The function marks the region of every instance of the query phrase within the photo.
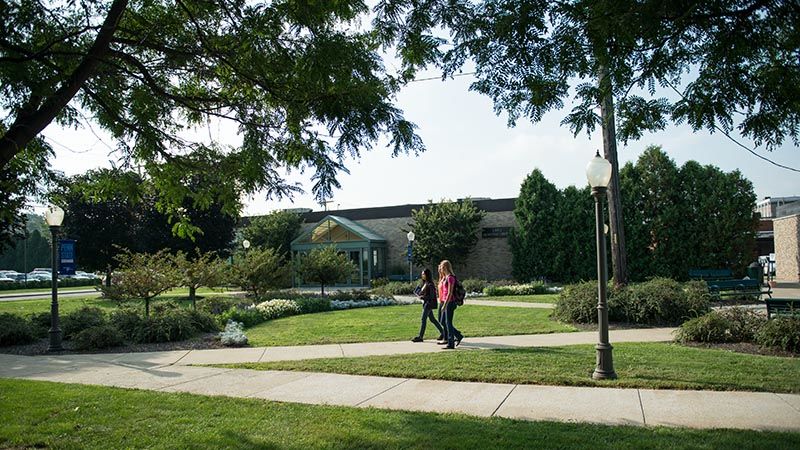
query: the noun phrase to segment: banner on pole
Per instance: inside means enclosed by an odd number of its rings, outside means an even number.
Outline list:
[[[59,275],[74,275],[76,270],[75,253],[75,240],[67,239],[63,239],[59,241]]]

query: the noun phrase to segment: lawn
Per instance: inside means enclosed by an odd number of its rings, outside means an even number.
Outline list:
[[[246,331],[251,346],[265,346],[394,341],[410,339],[418,334],[420,324],[421,305],[405,305],[354,309],[295,316],[269,321],[253,327]],[[551,333],[577,331],[574,327],[549,319],[550,310],[541,309],[468,305],[457,310],[454,321],[457,328],[466,336],[482,336]],[[435,338],[439,332],[429,323],[426,332],[426,338]]]
[[[491,296],[471,297],[466,299],[467,304],[471,299],[480,300],[502,301],[513,302],[540,303],[550,303],[555,304],[560,294],[542,294],[540,295],[524,295],[502,296]]]
[[[27,315],[33,313],[50,311],[51,298],[43,298],[41,299],[0,301],[0,313],[10,313],[22,315]],[[94,306],[109,310],[115,308],[119,305],[117,302],[97,297],[60,297],[58,300],[60,313],[65,314],[78,309],[84,306]],[[158,297],[151,301],[151,308],[156,302],[170,300],[178,303],[184,306],[188,307],[192,304],[185,295],[168,295],[166,294]],[[140,300],[126,302],[128,304],[140,306],[144,310],[144,301]],[[207,293],[203,295],[214,295]]]
[[[464,449],[511,448],[635,448],[667,449],[678,448],[800,448],[800,433],[791,433],[726,430],[700,430],[519,421],[499,418],[482,418],[453,414],[439,414],[280,403],[254,399],[240,399],[27,381],[0,380],[0,448],[234,448],[336,449],[455,448]]]
[[[558,347],[490,350],[468,350],[427,354],[342,358],[227,365],[231,367],[267,370],[291,370],[402,377],[503,383],[616,387],[627,388],[762,391],[800,393],[800,358],[786,358],[743,354],[720,350],[687,347],[665,343],[620,343],[614,345],[614,365],[619,378],[615,380],[598,382],[589,378],[595,363],[594,345],[582,345]]]

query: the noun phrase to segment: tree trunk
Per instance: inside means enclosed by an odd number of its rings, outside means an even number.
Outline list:
[[[324,284],[321,284],[321,295],[324,296],[325,294],[324,288]]]
[[[145,298],[146,316],[147,317],[149,318],[149,309],[150,311],[149,304],[150,300],[149,298]]]
[[[128,0],[114,0],[100,30],[97,35],[94,42],[73,72],[54,93],[41,103],[31,98],[21,110],[6,132],[0,139],[0,169],[4,168],[16,154],[20,152],[43,130],[47,127],[72,99],[83,85],[93,74],[100,60],[108,50],[110,42],[117,28],[119,22],[128,4]]]
[[[623,221],[619,182],[619,166],[617,152],[614,111],[614,102],[611,81],[607,76],[606,68],[601,66],[599,70],[598,83],[603,94],[600,108],[603,139],[604,156],[612,165],[612,175],[608,190],[609,220],[609,230],[611,241],[612,270],[615,287],[627,284],[627,267]]]
[[[192,304],[193,309],[197,310],[196,309],[196,300],[195,302],[196,296],[196,287],[194,286],[189,286],[189,298]]]
[[[112,269],[110,265],[107,266],[105,284],[107,288],[111,287],[112,283]]]

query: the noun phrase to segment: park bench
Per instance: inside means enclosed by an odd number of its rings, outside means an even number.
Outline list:
[[[763,286],[759,280],[751,279],[742,279],[740,280],[710,280],[706,282],[708,287],[709,293],[713,296],[718,298],[734,296],[744,296],[751,295],[760,300],[762,295],[766,295],[770,297],[772,292],[769,286]]]
[[[690,279],[701,280],[725,280],[732,279],[733,277],[732,271],[729,269],[690,269],[688,272]]]
[[[776,298],[766,299],[767,315],[769,320],[774,315],[795,315],[800,316],[800,299]]]

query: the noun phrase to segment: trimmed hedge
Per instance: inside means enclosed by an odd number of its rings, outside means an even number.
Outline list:
[[[521,285],[489,286],[483,289],[483,293],[488,296],[502,296],[525,295],[538,295],[547,293],[547,289],[542,282],[533,282],[535,283],[523,284]]]
[[[729,309],[712,311],[702,316],[690,320],[682,324],[676,335],[676,341],[683,342],[724,343],[753,342],[757,332],[767,322],[765,317],[752,310],[744,308],[731,308]]]
[[[52,280],[32,280],[27,282],[19,282],[3,284],[0,284],[0,291],[5,291],[27,289],[52,288]],[[97,279],[83,279],[59,278],[58,283],[58,287],[66,287],[93,286],[100,285],[101,280]]]

